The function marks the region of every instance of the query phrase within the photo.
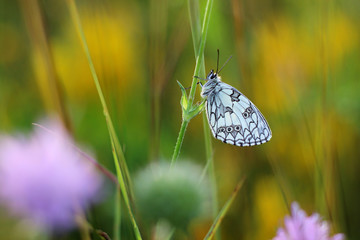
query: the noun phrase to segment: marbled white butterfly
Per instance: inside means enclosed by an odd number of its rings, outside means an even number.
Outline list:
[[[259,145],[270,140],[272,136],[272,133],[268,124],[264,117],[254,104],[245,96],[239,91],[233,87],[221,81],[221,78],[218,74],[224,66],[218,71],[211,70],[206,79],[206,83],[202,86],[201,97],[206,98],[206,114],[210,128],[214,137],[226,143],[238,146],[250,146]],[[219,53],[218,55],[218,63],[219,61]],[[224,65],[228,62],[226,61]]]

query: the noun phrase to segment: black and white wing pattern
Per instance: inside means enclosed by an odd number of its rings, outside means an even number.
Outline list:
[[[259,145],[268,141],[271,139],[272,135],[270,128],[264,117],[254,104],[238,90],[227,84],[219,81],[217,85],[207,97],[206,107],[206,111],[209,125],[214,136],[216,138],[226,143],[238,146],[250,146]]]

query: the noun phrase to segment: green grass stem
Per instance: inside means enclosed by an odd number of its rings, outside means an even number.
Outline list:
[[[173,154],[171,164],[172,165],[174,164],[180,153],[180,151],[184,137],[188,123],[190,122],[183,120],[181,126],[177,140]]]
[[[205,47],[208,30],[213,3],[213,0],[208,0],[206,5],[204,17],[202,26],[200,43],[196,56],[196,63],[194,73],[193,77],[194,76],[199,76],[199,74],[204,62],[204,49]],[[189,102],[192,106],[195,96],[197,83],[198,79],[194,77],[193,78],[193,79],[189,95]],[[196,47],[195,50],[196,52]]]
[[[213,238],[223,219],[225,215],[229,209],[234,200],[237,195],[238,192],[241,188],[244,182],[245,178],[243,178],[237,185],[234,190],[232,194],[223,207],[219,213],[217,217],[213,223],[206,236],[205,236],[204,240],[209,240]]]
[[[211,135],[210,131],[206,117],[206,113],[204,110],[203,115],[203,120],[204,138],[206,157],[206,164],[201,178],[202,180],[205,175],[206,170],[211,178],[212,186],[211,192],[212,196],[212,212],[214,219],[218,212],[218,208],[217,187],[214,166],[212,145],[211,144]],[[204,55],[198,55],[201,50],[201,43],[199,47],[200,40],[206,38],[206,35],[202,34],[200,36],[200,14],[198,2],[189,0],[188,2],[190,22],[192,33],[193,42],[196,58],[200,57],[202,60],[200,66],[199,72],[194,72],[195,76],[205,76],[205,72]],[[209,17],[204,19],[204,24],[206,31],[206,33],[210,18]],[[213,2],[208,1],[208,3],[206,7],[207,11],[211,11]],[[215,237],[216,239],[220,239],[220,235],[218,233]]]
[[[201,67],[203,64],[203,58],[206,39],[209,23],[212,8],[213,2],[213,0],[208,0],[206,5],[205,12],[202,29],[200,44],[198,51],[196,55],[196,63],[194,72],[194,76],[198,76],[200,72]],[[180,130],[175,147],[171,162],[172,166],[175,163],[179,155],[183,140],[187,126],[189,122],[188,121],[183,119],[182,122]],[[190,92],[188,98],[189,99],[188,106],[189,109],[193,107],[194,98],[196,92],[197,78],[193,77],[193,79]]]
[[[124,178],[119,164],[115,164],[118,181],[120,185],[121,193],[122,193],[125,204],[130,216],[130,219],[132,223],[136,239],[141,240],[142,238],[138,227],[131,207],[129,198],[126,189]],[[115,147],[114,142],[111,137],[111,142],[113,155],[115,162],[119,162]],[[115,223],[121,224],[120,223],[120,215],[117,213],[120,213],[120,206],[120,201],[117,202],[119,206],[115,209],[119,209],[115,214]],[[121,226],[117,226],[118,228]],[[119,233],[120,231],[116,232]]]
[[[67,2],[69,7],[70,13],[80,37],[83,48],[86,55],[92,76],[103,108],[103,112],[105,117],[111,141],[112,149],[117,176],[121,191],[124,201],[129,213],[134,230],[135,235],[137,239],[142,239],[135,219],[130,205],[130,200],[128,192],[130,188],[126,188],[127,183],[129,187],[130,182],[130,178],[125,159],[122,149],[119,142],[111,119],[108,110],[104,96],[102,92],[100,84],[94,66],[83,30],[77,8],[74,0],[68,0]],[[120,219],[120,202],[118,202],[119,206],[115,208],[119,210],[115,212],[115,225],[121,222],[116,219]],[[120,236],[116,236],[115,238],[120,239]],[[116,226],[113,228],[120,228],[120,226]]]
[[[117,188],[116,190],[114,204],[114,210],[115,214],[114,215],[114,219],[113,230],[114,240],[120,240],[121,233],[120,229],[121,231],[120,225],[121,227],[121,204],[119,204],[121,200],[121,192],[120,188]]]

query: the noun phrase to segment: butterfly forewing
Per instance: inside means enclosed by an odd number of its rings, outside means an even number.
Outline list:
[[[261,113],[251,101],[236,89],[229,85],[220,81],[218,77],[216,86],[212,90],[207,96],[206,111],[210,128],[214,137],[226,143],[241,146],[250,146],[262,144],[270,140],[272,136],[270,128],[267,122]],[[205,92],[209,89],[202,89]]]

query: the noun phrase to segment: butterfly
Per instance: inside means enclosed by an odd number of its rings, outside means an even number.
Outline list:
[[[205,79],[206,83],[202,86],[201,97],[206,99],[205,107],[206,109],[206,114],[209,126],[214,137],[226,143],[238,146],[251,146],[263,144],[271,139],[272,135],[269,125],[264,117],[258,109],[248,98],[235,88],[221,81],[221,78],[218,74],[230,59],[230,57],[225,63],[219,71],[211,70]],[[218,53],[218,63],[219,61],[219,51]]]

